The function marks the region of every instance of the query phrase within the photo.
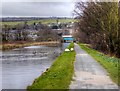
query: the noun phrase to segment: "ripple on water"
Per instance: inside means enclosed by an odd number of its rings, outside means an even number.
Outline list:
[[[29,49],[33,48],[33,49],[37,48],[41,48],[45,46],[29,46],[27,47],[23,47],[25,48],[29,48]]]

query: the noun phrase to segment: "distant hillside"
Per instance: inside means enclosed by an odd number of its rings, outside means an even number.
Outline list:
[[[52,19],[71,19],[73,18],[63,17],[2,17],[2,22],[8,22],[21,21],[28,21],[35,20],[39,20]]]
[[[27,24],[31,24],[41,22],[43,24],[55,23],[59,22],[63,23],[63,22],[67,23],[68,22],[75,22],[76,20],[77,19],[69,18],[54,18],[56,17],[52,18],[54,17],[50,18],[34,18],[36,17],[32,18],[34,17],[29,18],[31,17],[27,18],[24,17],[20,18],[15,18],[11,17],[13,18],[2,18],[2,25],[6,25],[4,24],[9,25],[15,25],[19,23],[22,23],[26,21],[29,23]],[[6,21],[6,19],[9,19],[9,21]],[[18,19],[18,20],[17,21],[17,19]]]

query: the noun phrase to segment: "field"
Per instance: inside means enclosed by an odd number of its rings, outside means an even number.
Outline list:
[[[2,22],[2,25],[16,25],[20,23],[24,23],[22,22]]]
[[[29,21],[28,24],[31,24],[35,22],[37,23],[40,22],[43,24],[56,23],[57,21],[57,20],[55,19],[45,19],[43,20],[37,20]],[[58,22],[62,22],[60,23],[67,22],[74,22],[76,20],[72,19],[59,19],[58,18]]]
[[[28,24],[33,24],[35,22],[36,23],[41,22],[43,24],[56,23],[57,21],[56,19],[43,19],[39,20],[36,20],[28,21]],[[58,18],[58,22],[64,23],[63,22],[67,23],[68,22],[74,22],[78,20],[70,19],[59,19]],[[22,21],[20,22],[2,22],[2,25],[6,25],[4,24],[9,25],[16,25],[20,23],[25,23]]]

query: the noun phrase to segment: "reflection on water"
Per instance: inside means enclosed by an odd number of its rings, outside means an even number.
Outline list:
[[[55,47],[39,46],[32,46],[21,48],[20,48],[5,52],[2,53],[2,89],[24,89],[29,85],[31,85],[35,78],[39,77],[47,68],[49,68],[52,63],[60,54],[65,48],[65,47],[69,45],[68,43],[64,43],[62,47]]]

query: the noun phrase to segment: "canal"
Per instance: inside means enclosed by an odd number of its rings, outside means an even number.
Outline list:
[[[30,46],[22,48],[15,49],[8,51],[6,51],[2,52],[2,89],[24,89],[29,85],[31,85],[35,78],[39,77],[47,68],[49,68],[54,61],[60,54],[60,53],[64,51],[64,49],[70,44],[68,43],[63,43],[62,46],[55,47],[41,46]]]

